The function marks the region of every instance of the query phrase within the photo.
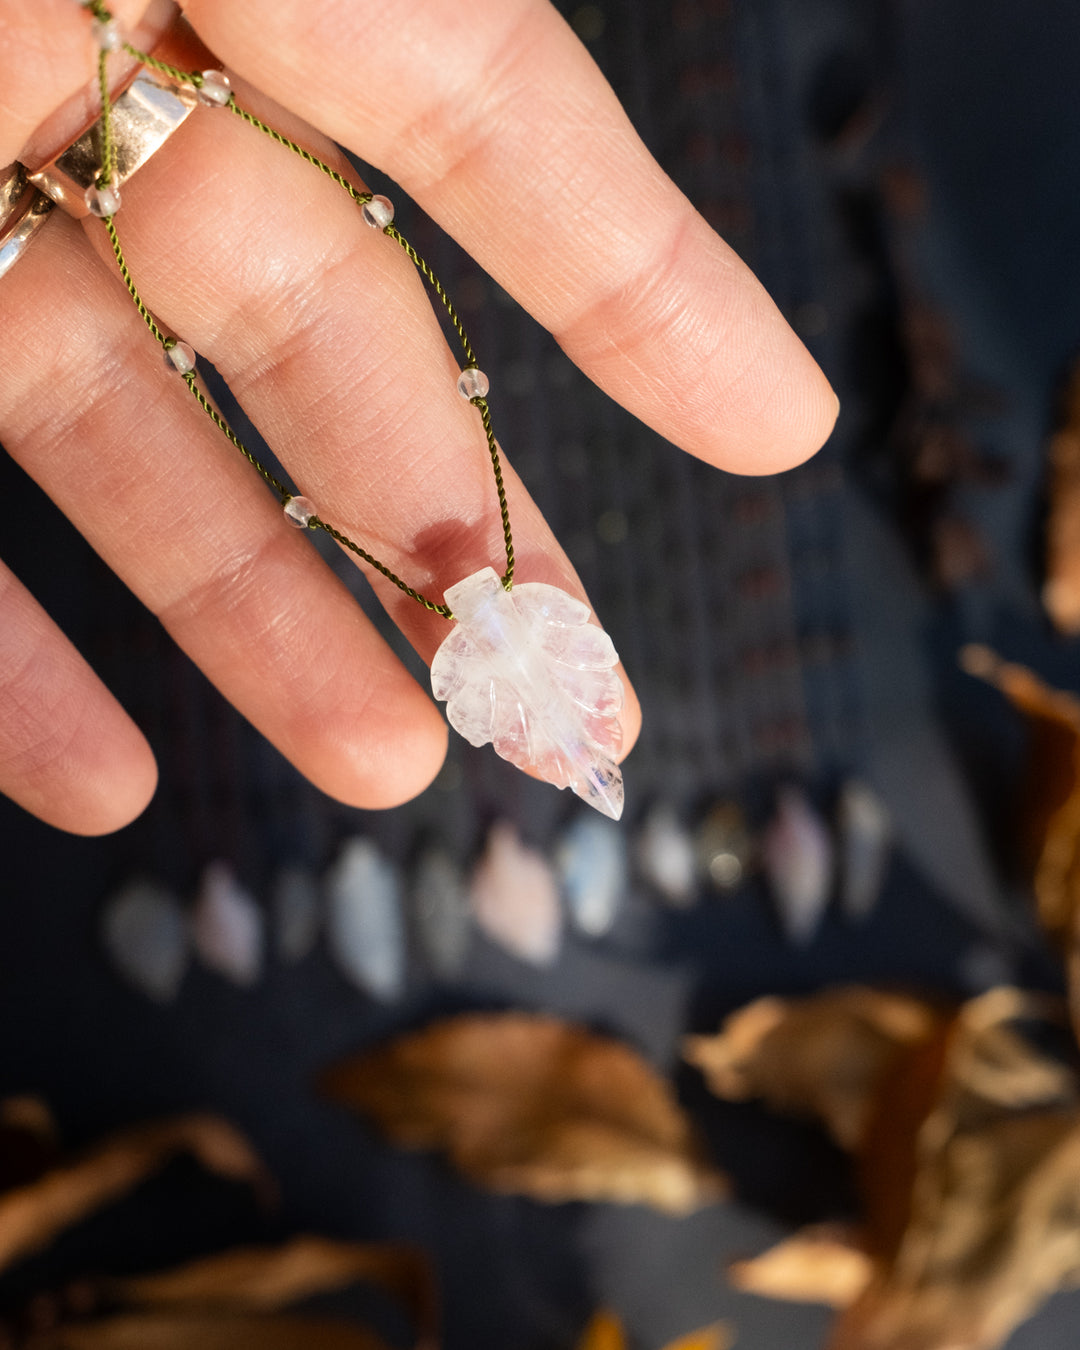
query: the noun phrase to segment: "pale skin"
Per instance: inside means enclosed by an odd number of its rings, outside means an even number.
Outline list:
[[[726,471],[767,475],[813,455],[831,431],[838,405],[827,381],[757,281],[652,161],[590,56],[546,0],[185,0],[185,16],[232,76],[239,101],[340,168],[334,140],[385,171],[550,331],[583,371],[635,415],[686,451]],[[301,534],[285,526],[277,500],[170,376],[119,280],[100,221],[76,223],[57,211],[0,284],[0,440],[237,708],[323,791],[356,807],[390,808],[422,792],[438,771],[447,748],[444,719]],[[125,187],[116,226],[149,309],[218,367],[299,486],[330,520],[431,596],[487,564],[503,569],[501,527],[478,415],[453,390],[460,360],[444,343],[415,270],[398,248],[364,225],[346,195],[225,111],[198,109]],[[47,823],[88,836],[120,828],[143,810],[156,786],[155,758],[138,728],[18,580],[0,566],[0,789]],[[0,165],[49,157],[80,131],[96,57],[86,16],[72,0],[0,0]],[[513,472],[513,444],[504,444],[519,580],[547,580],[585,598],[571,564]],[[447,631],[446,623],[376,578],[389,613],[428,662]],[[164,20],[142,0],[119,0],[110,8],[126,32]],[[624,750],[634,743],[641,716],[628,682]]]

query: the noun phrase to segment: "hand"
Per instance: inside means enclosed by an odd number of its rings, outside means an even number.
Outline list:
[[[231,73],[239,102],[347,172],[328,136],[386,171],[550,331],[584,371],[630,411],[689,452],[733,472],[771,473],[801,462],[828,436],[838,405],[824,377],[751,274],[653,163],[588,54],[545,0],[185,0],[186,18]],[[440,767],[447,739],[443,719],[300,533],[283,526],[279,504],[172,378],[119,280],[100,221],[76,222],[56,211],[0,285],[0,439],[227,697],[322,790],[357,807],[391,807],[423,790]],[[132,272],[152,313],[218,367],[300,487],[328,517],[419,589],[440,598],[444,587],[502,556],[501,529],[477,415],[453,391],[460,361],[444,344],[420,280],[404,254],[361,223],[355,205],[307,166],[227,113],[199,108],[125,186],[117,224]],[[132,722],[17,580],[0,573],[0,788],[47,822],[83,834],[107,832],[139,814],[156,784],[152,752]],[[87,15],[69,0],[0,0],[0,163],[45,161],[82,129],[95,59]],[[521,580],[549,580],[580,596],[580,581],[512,470],[506,470]],[[375,577],[382,602],[427,661],[445,635],[447,624]],[[116,0],[112,13],[137,46],[170,21],[159,0]],[[640,714],[631,692],[625,714],[625,749],[636,737]]]

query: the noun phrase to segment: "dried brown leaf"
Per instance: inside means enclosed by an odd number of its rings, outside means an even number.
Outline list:
[[[263,1167],[242,1135],[221,1119],[206,1115],[193,1115],[142,1126],[118,1133],[73,1161],[53,1168],[33,1182],[0,1195],[0,1269],[45,1246],[68,1227],[124,1194],[178,1153],[190,1152],[210,1171],[266,1189],[269,1184]]]
[[[874,1094],[897,1054],[929,1040],[942,1022],[939,1014],[921,1000],[861,987],[833,989],[800,1001],[763,997],[728,1017],[718,1035],[685,1037],[683,1056],[702,1070],[713,1093],[730,1101],[761,1097],[778,1110],[820,1117],[840,1145],[852,1151],[859,1148],[874,1107]]]
[[[461,1016],[400,1038],[381,1049],[346,1060],[324,1075],[323,1086],[329,1096],[376,1120],[389,1138],[403,1147],[444,1150],[459,1169],[477,1183],[498,1192],[525,1194],[544,1201],[590,1200],[648,1204],[671,1213],[685,1214],[726,1194],[724,1179],[705,1161],[690,1124],[667,1085],[628,1047],[549,1017],[515,1014]]]
[[[181,1267],[156,1274],[108,1281],[103,1290],[120,1303],[137,1306],[170,1305],[175,1307],[216,1306],[238,1311],[244,1309],[276,1310],[311,1296],[360,1281],[377,1284],[398,1298],[409,1314],[417,1330],[419,1343],[433,1345],[437,1342],[438,1304],[432,1268],[426,1254],[415,1248],[392,1243],[358,1244],[305,1235],[277,1248],[252,1248],[235,1250],[188,1263]]]
[[[804,1229],[753,1259],[734,1263],[728,1269],[729,1282],[740,1291],[781,1300],[823,1303],[838,1308],[848,1307],[864,1292],[874,1274],[874,1266],[870,1258],[849,1233],[831,1225]]]
[[[28,1350],[388,1350],[384,1341],[366,1328],[320,1318],[253,1316],[169,1316],[161,1314],[131,1314],[90,1322],[78,1322],[34,1338]]]

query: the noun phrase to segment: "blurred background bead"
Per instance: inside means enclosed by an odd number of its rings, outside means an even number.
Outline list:
[[[192,932],[196,951],[205,965],[243,988],[250,988],[258,982],[263,970],[265,927],[262,912],[254,899],[238,882],[231,867],[226,862],[217,861],[209,863],[204,870],[192,917]]]
[[[284,867],[274,878],[270,899],[274,947],[277,956],[283,961],[290,964],[301,961],[314,949],[320,929],[319,887],[316,878],[304,868]]]
[[[385,1003],[397,999],[403,990],[406,971],[405,929],[401,910],[401,884],[396,868],[371,839],[356,837],[345,841],[338,858],[325,877],[326,933],[330,952],[342,973],[360,990]]]
[[[472,873],[469,890],[472,913],[488,937],[520,960],[539,967],[551,965],[556,960],[561,946],[562,916],[555,877],[545,857],[522,842],[514,825],[506,820],[496,822],[489,832],[485,852]]]
[[[795,945],[805,945],[812,941],[817,932],[829,901],[834,872],[834,846],[827,826],[812,806],[803,788],[789,784],[778,791],[775,814],[763,832],[760,845],[761,861],[785,936]]]
[[[734,890],[744,881],[750,867],[752,852],[752,840],[741,807],[735,801],[723,801],[711,808],[700,826],[697,837],[697,850],[701,869],[715,888],[721,891]]]
[[[101,933],[105,949],[115,969],[133,986],[155,1002],[165,1004],[175,1000],[189,962],[190,936],[185,915],[178,899],[164,887],[152,881],[138,880],[126,885],[108,901],[102,914]]]
[[[412,891],[413,913],[417,936],[425,958],[433,974],[444,979],[452,978],[460,972],[467,953],[472,926],[472,920],[461,869],[453,858],[444,848],[434,846],[426,849],[419,860],[413,880]]]
[[[887,871],[892,840],[892,824],[890,812],[878,795],[864,782],[851,778],[842,786],[837,811],[840,858],[840,902],[844,913],[852,919],[863,919],[874,909]]]
[[[687,908],[695,902],[697,870],[694,844],[690,835],[670,805],[659,804],[649,812],[638,836],[636,853],[639,867],[645,880],[658,891],[665,902],[675,908]]]
[[[625,833],[619,825],[600,815],[578,816],[567,828],[556,849],[556,863],[572,923],[588,937],[600,937],[611,929],[626,893],[627,869]]]

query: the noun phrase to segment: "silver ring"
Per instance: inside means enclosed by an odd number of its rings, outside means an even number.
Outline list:
[[[14,165],[0,176],[0,278],[4,275],[24,253],[53,209],[54,202],[28,182],[21,165]]]

